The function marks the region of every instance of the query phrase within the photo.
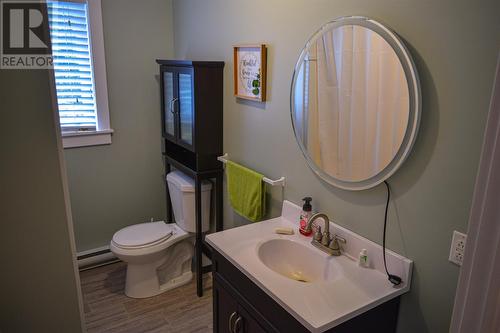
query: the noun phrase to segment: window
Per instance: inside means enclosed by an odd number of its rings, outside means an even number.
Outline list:
[[[55,87],[64,147],[67,148],[111,143],[111,130],[109,124],[108,102],[103,41],[101,7],[100,0],[76,1],[51,1],[47,3],[54,64]]]

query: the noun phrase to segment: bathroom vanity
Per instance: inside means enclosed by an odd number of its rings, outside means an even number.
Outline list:
[[[387,263],[393,272],[403,278],[401,286],[394,287],[383,272],[382,250],[380,246],[350,231],[330,222],[330,231],[346,239],[341,257],[330,256],[311,245],[311,238],[297,233],[300,208],[292,203],[284,201],[282,217],[272,219],[208,235],[206,239],[213,248],[213,278],[214,332],[246,332],[395,332],[398,314],[400,296],[408,291],[410,286],[412,261],[387,250]],[[362,248],[367,249],[370,259],[369,268],[360,267],[354,257]],[[295,235],[279,235],[273,231],[280,227],[294,228]]]
[[[226,259],[220,253],[216,252],[212,259],[214,266],[213,288],[214,330],[220,333],[230,333],[277,332],[311,332],[308,328],[302,324],[289,313]],[[397,321],[399,305],[399,296],[366,312],[324,332],[346,333],[367,332],[395,332]]]

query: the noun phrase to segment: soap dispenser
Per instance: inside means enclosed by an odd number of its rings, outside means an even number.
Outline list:
[[[312,199],[311,197],[306,197],[302,199],[304,201],[302,211],[300,216],[300,220],[299,225],[300,225],[299,232],[303,235],[307,236],[311,236],[312,232],[312,228],[308,232],[306,229],[308,223],[312,213],[312,207],[311,203]]]
[[[363,267],[369,267],[369,264],[367,251],[366,249],[362,249],[360,253],[359,252],[359,257],[358,264]]]

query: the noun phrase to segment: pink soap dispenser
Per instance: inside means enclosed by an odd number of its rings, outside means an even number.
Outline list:
[[[312,228],[308,232],[306,229],[307,225],[312,214],[312,207],[311,203],[312,199],[311,197],[306,197],[302,199],[304,202],[301,214],[300,216],[300,220],[299,224],[300,224],[299,231],[302,235],[309,236],[313,235],[312,234]]]

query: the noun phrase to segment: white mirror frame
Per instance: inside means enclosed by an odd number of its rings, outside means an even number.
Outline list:
[[[295,66],[292,81],[290,95],[290,108],[292,125],[297,142],[310,168],[323,180],[336,187],[346,190],[362,190],[374,187],[390,177],[397,171],[409,155],[415,141],[420,122],[421,112],[421,95],[420,84],[416,67],[410,54],[403,42],[393,31],[376,21],[365,17],[357,16],[349,16],[336,19],[322,26],[308,41],[303,49]],[[295,109],[294,99],[295,83],[296,77],[311,45],[325,32],[346,25],[355,25],[367,28],[377,33],[392,47],[399,59],[402,65],[408,85],[409,99],[409,109],[408,124],[400,148],[391,161],[383,170],[371,177],[360,181],[346,181],[336,178],[325,172],[311,159],[305,147],[296,130],[297,126],[294,119]]]

